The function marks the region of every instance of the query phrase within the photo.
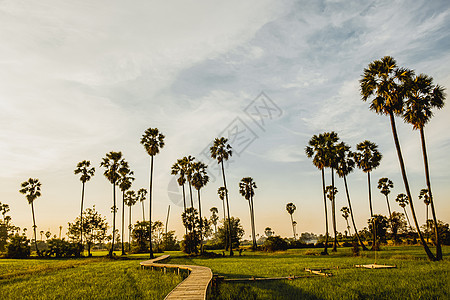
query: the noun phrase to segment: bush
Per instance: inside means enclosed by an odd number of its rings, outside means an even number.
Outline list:
[[[6,246],[6,256],[9,258],[26,258],[30,256],[30,247],[29,243],[30,241],[24,236],[20,236],[19,234],[15,234],[15,235],[10,237],[10,241]]]
[[[195,233],[192,232],[185,235],[183,240],[181,243],[181,249],[184,253],[191,254],[198,254],[199,252],[198,247],[200,244],[199,234]]]
[[[352,250],[353,256],[359,256],[360,254],[360,250],[359,243],[357,242],[353,242],[352,245]]]
[[[68,257],[72,256],[79,257],[81,254],[81,245],[77,243],[71,243],[62,239],[53,238],[53,239],[48,240],[47,245],[48,243],[48,249],[44,253],[45,256],[51,256],[53,255],[58,258],[61,257]]]
[[[288,243],[283,239],[279,236],[271,236],[267,238],[262,247],[264,251],[271,252],[278,251],[282,251],[287,250],[288,246]]]

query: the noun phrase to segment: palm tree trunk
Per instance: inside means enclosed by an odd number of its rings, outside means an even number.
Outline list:
[[[394,140],[398,156],[402,174],[402,176],[406,191],[410,201],[411,210],[417,231],[425,251],[429,259],[433,261],[437,259],[435,257],[430,250],[424,239],[419,226],[415,212],[413,201],[410,190],[405,167],[398,138],[395,125],[395,121],[394,116],[392,111],[389,113]]]
[[[336,223],[335,204],[335,197],[334,188],[335,190],[334,183],[334,170],[335,169],[331,168],[332,187],[332,220],[334,235],[334,240],[333,245],[332,252],[337,252],[337,234]]]
[[[228,192],[226,184],[226,180],[225,176],[223,160],[222,160],[221,164],[223,179],[225,191],[225,197],[226,201],[228,218],[229,232],[229,242],[230,256],[233,256],[232,243],[232,226],[231,222],[229,205],[228,196]]]
[[[294,226],[293,215],[291,214],[290,213],[291,223],[293,231],[294,240],[296,240],[295,231]]]
[[[132,222],[132,205],[130,205],[129,208],[129,235],[128,239],[129,243],[128,251],[131,252],[131,232],[132,224],[131,226]]]
[[[83,255],[83,244],[82,240],[83,234],[83,216],[82,214],[83,210],[84,194],[85,186],[85,182],[82,182],[82,193],[81,204],[80,221],[80,242],[81,248],[82,250],[81,255]]]
[[[370,176],[370,172],[367,172],[368,178],[368,190],[369,202],[370,212],[373,224],[373,230],[372,235],[373,239],[372,244],[372,250],[375,250],[376,252],[376,230],[375,219],[373,219],[374,215],[373,216],[373,211],[371,197],[371,187]]]
[[[34,235],[35,247],[36,252],[39,256],[39,252],[37,244],[37,239],[36,226],[35,221],[34,206],[32,201],[31,203],[32,212],[33,224]]]
[[[145,215],[144,211],[145,209],[144,204],[144,200],[141,201],[142,207],[143,221],[144,223],[145,221]]]
[[[426,148],[426,144],[425,140],[424,131],[423,127],[421,128],[420,129],[420,133],[422,146],[422,150],[424,162],[425,171],[427,187],[428,189],[429,197],[434,224],[434,232],[436,243],[436,260],[442,260],[442,252],[440,238],[438,230],[438,226],[437,219],[435,211],[434,203],[432,195],[431,187],[431,183],[429,171],[428,160]],[[427,211],[428,213],[428,208]],[[427,223],[428,225],[428,220]]]
[[[189,182],[188,181],[189,187],[190,197],[191,207],[194,208],[193,198],[192,187],[191,183]]]
[[[429,241],[429,231],[428,216],[428,212],[429,208],[428,210],[428,205],[426,205],[426,220],[427,236],[427,244]]]
[[[115,182],[114,180],[113,187],[113,224],[112,241],[112,245],[109,254],[110,258],[114,257],[113,256],[114,247],[115,237],[115,227],[116,209],[116,201],[115,186]]]
[[[324,204],[325,218],[326,232],[324,249],[323,254],[328,255],[327,249],[328,247],[328,224],[327,211],[326,198],[326,194],[324,169],[323,168],[321,169],[322,173],[322,182],[323,192]]]
[[[388,195],[384,195],[386,196],[387,205],[390,218],[392,218],[391,209],[390,211],[390,206],[388,198]]]
[[[186,207],[185,192],[185,187],[184,182],[182,186],[183,201],[184,213],[186,213]],[[187,236],[187,227],[185,227],[185,233]]]
[[[251,210],[252,218],[252,227],[253,241],[255,251],[257,249],[256,236],[255,222],[254,217],[255,215],[254,210],[254,206],[253,197],[250,198],[251,202],[252,212]]]
[[[122,232],[121,245],[122,255],[125,255],[124,242],[124,233],[125,215],[125,191],[122,191]]]
[[[346,192],[348,202],[350,213],[352,220],[353,227],[357,238],[364,252],[368,250],[367,248],[362,241],[358,233],[355,223],[354,216],[350,199],[347,183],[346,177],[344,174],[344,184]]]
[[[223,220],[224,220],[225,238],[226,236],[225,241],[225,251],[229,250],[228,249],[228,230],[226,224],[226,215],[225,204],[225,200],[222,200],[223,206],[223,212],[224,216]]]
[[[149,238],[149,242],[150,258],[153,259],[154,257],[152,246],[152,185],[153,165],[153,156],[151,156],[150,176],[149,193],[149,231],[150,229]]]
[[[203,222],[202,218],[201,207],[200,188],[197,190],[198,194],[199,209],[200,227],[200,253],[203,253]]]
[[[403,207],[405,213],[405,217],[406,216],[409,227],[412,228],[409,218],[406,211],[405,207]]]

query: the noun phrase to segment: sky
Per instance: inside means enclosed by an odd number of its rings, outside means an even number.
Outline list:
[[[208,157],[208,147],[216,137],[224,136],[230,139],[234,152],[225,169],[230,195],[230,210],[232,215],[240,218],[246,233],[244,238],[249,238],[250,226],[248,203],[238,192],[239,181],[244,177],[252,176],[257,186],[254,199],[256,232],[262,235],[266,226],[282,236],[292,236],[292,229],[285,205],[291,201],[297,208],[294,214],[298,232],[324,233],[324,214],[320,172],[305,155],[304,149],[312,135],[333,130],[354,149],[356,144],[367,139],[377,144],[383,156],[380,166],[371,173],[374,213],[388,215],[385,198],[375,186],[379,178],[388,177],[395,183],[389,201],[393,211],[401,210],[393,198],[404,191],[388,118],[368,110],[369,104],[360,100],[359,79],[370,62],[388,55],[394,57],[399,65],[432,76],[437,84],[450,88],[450,3],[446,1],[317,1],[132,1],[0,1],[0,202],[10,204],[12,221],[18,227],[32,229],[31,209],[24,196],[18,192],[21,183],[29,178],[39,178],[42,184],[42,195],[34,204],[38,229],[57,234],[79,215],[82,183],[72,172],[79,161],[90,160],[96,169],[95,175],[86,185],[85,208],[94,206],[111,224],[112,188],[104,176],[100,161],[109,151],[122,151],[136,177],[132,189],[148,188],[150,159],[139,140],[147,128],[158,128],[165,136],[165,146],[155,158],[153,205],[153,219],[164,221],[170,204],[169,228],[181,238],[184,231],[181,222],[182,200],[169,168],[179,158],[190,154],[209,165],[211,180],[202,191],[202,213],[208,217],[212,206],[218,207],[222,216],[222,203],[216,195],[222,179],[215,162]],[[434,198],[438,219],[450,223],[450,159],[450,108],[446,104],[425,128]],[[397,125],[418,218],[422,225],[425,221],[425,206],[417,197],[425,183],[419,133],[397,117]],[[370,216],[367,192],[367,175],[356,169],[348,178],[357,227],[365,227]],[[337,178],[336,210],[347,205],[342,180]],[[133,208],[133,222],[142,219],[142,208],[138,205]],[[339,212],[337,216],[338,231],[342,232],[347,228]],[[145,213],[148,218],[148,199],[145,203]]]

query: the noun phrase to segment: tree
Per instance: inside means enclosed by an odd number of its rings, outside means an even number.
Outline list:
[[[128,225],[129,231],[129,251],[131,251],[131,242],[132,222],[132,206],[133,206],[137,203],[138,199],[136,194],[135,191],[129,190],[125,193],[125,199],[124,197],[125,205],[127,205],[129,208],[129,227]]]
[[[376,232],[377,234],[377,239],[376,243],[379,241],[383,243],[386,243],[386,236],[387,232],[388,220],[385,216],[377,214],[375,214],[372,218],[368,220],[369,230],[369,231]],[[377,243],[375,246],[374,244],[375,249],[378,249]],[[374,230],[373,226],[377,226]]]
[[[186,177],[186,173],[187,171],[185,167],[183,159],[178,159],[177,162],[172,165],[171,171],[171,175],[178,175],[177,181],[178,185],[182,187],[183,205],[183,209],[184,213],[186,210],[185,189]],[[187,233],[187,228],[186,230],[186,235]]]
[[[421,75],[411,77],[407,82],[406,98],[403,116],[404,121],[412,125],[414,130],[419,130],[420,134],[426,181],[433,219],[436,225],[437,221],[432,193],[430,175],[428,161],[424,129],[425,125],[430,121],[433,116],[432,109],[440,109],[444,107],[445,93],[445,89],[438,85],[433,85],[433,78],[424,74],[419,74]],[[434,226],[435,231],[434,231],[436,243],[436,260],[442,260],[442,252],[438,230],[438,226]]]
[[[394,240],[395,243],[399,242],[398,234],[399,230],[406,231],[406,223],[404,214],[394,211],[391,215],[390,220],[391,228]]]
[[[198,200],[199,204],[199,208],[200,230],[200,235],[201,253],[203,253],[203,233],[202,235],[203,227],[203,223],[201,207],[201,201],[200,192],[201,188],[205,187],[206,185],[209,181],[209,177],[206,170],[207,169],[207,165],[201,162],[194,162],[192,165],[192,179],[191,177],[192,184],[197,191]]]
[[[410,200],[411,210],[418,234],[428,258],[432,261],[436,259],[426,243],[421,233],[415,212],[411,194],[405,166],[397,133],[395,122],[395,115],[399,116],[403,114],[404,100],[406,93],[406,86],[409,79],[413,76],[414,72],[404,68],[398,68],[396,61],[391,56],[386,56],[381,59],[371,62],[368,67],[364,69],[363,77],[360,81],[362,101],[372,100],[369,108],[379,114],[389,116],[392,131],[403,180],[407,196]]]
[[[225,197],[227,208],[228,218],[228,222],[231,222],[228,195],[228,190],[226,185],[226,181],[224,169],[224,161],[226,161],[232,156],[232,152],[231,147],[228,143],[228,139],[223,137],[215,139],[213,144],[210,148],[211,157],[216,160],[221,165],[223,182],[224,184]],[[229,234],[230,256],[233,256],[232,244],[232,236],[234,233],[230,231]],[[231,224],[228,229],[233,230],[233,226]]]
[[[219,242],[223,245],[225,244],[226,240],[230,240],[229,239],[226,235],[226,231],[227,232],[232,235],[231,236],[231,247],[229,248],[238,248],[240,244],[240,241],[244,235],[244,230],[240,222],[240,218],[231,217],[229,221],[223,220],[223,225],[218,228],[218,232]],[[231,229],[226,227],[230,226],[227,224],[231,224]]]
[[[339,177],[343,178],[345,191],[346,191],[346,195],[351,218],[356,237],[364,252],[368,250],[361,239],[355,224],[354,215],[351,202],[350,197],[347,181],[347,176],[354,170],[355,162],[353,158],[354,154],[350,150],[350,146],[341,141],[336,147],[336,171]]]
[[[294,240],[296,239],[296,235],[294,223],[293,216],[294,211],[295,213],[296,207],[293,203],[289,203],[286,205],[286,209],[289,215],[290,215],[292,227],[293,228],[293,232]]]
[[[90,161],[84,160],[77,164],[76,168],[74,171],[74,175],[80,174],[80,180],[82,183],[81,207],[80,214],[80,218],[82,218],[83,208],[85,189],[85,183],[90,180],[92,176],[94,176],[95,171],[95,167],[90,167],[91,165]],[[83,235],[81,232],[80,237],[80,244],[83,250],[83,244],[82,237],[83,239]]]
[[[68,223],[68,234],[71,239],[77,240],[82,233],[84,237],[86,242],[88,252],[88,256],[91,256],[91,250],[92,246],[96,243],[103,243],[106,238],[108,228],[108,224],[106,221],[106,217],[103,217],[99,212],[95,210],[95,206],[91,207],[93,208],[88,208],[83,212],[83,216],[77,217],[73,223]]]
[[[380,189],[380,193],[384,195],[385,195],[386,200],[388,209],[389,216],[389,220],[393,219],[392,218],[392,216],[389,201],[388,196],[390,193],[390,189],[394,187],[394,186],[393,182],[389,179],[385,177],[379,179],[377,188]],[[396,240],[396,237],[394,237],[394,240]]]
[[[227,219],[226,218],[225,199],[226,191],[225,187],[221,186],[223,187],[219,187],[217,192],[218,192],[219,199],[222,200],[223,208],[223,212],[224,216],[223,218],[223,222],[226,222]],[[228,250],[229,240],[230,239],[226,240],[224,244],[225,250],[226,251]],[[229,234],[226,230],[225,234],[229,237]],[[227,228],[229,227],[225,227],[225,230],[229,229]]]
[[[201,230],[200,221],[197,210],[192,207],[188,207],[186,211],[182,213],[182,221],[184,226],[188,229],[189,233],[184,236],[184,240],[182,242],[182,248],[184,253],[190,254],[195,253],[193,254],[198,254],[198,246],[201,245],[200,234]]]
[[[194,207],[193,199],[192,184],[192,178],[194,169],[193,168],[195,157],[194,157],[190,155],[183,157],[181,161],[181,166],[183,169],[186,175],[187,181],[189,188],[189,193],[190,197],[191,207]]]
[[[342,212],[342,215],[345,220],[347,224],[347,229],[350,235],[351,235],[350,232],[350,227],[348,222],[348,218],[350,214],[350,211],[348,207],[342,207],[340,211]]]
[[[409,203],[408,197],[403,193],[399,193],[401,194],[398,194],[395,200],[399,205],[399,206],[403,208],[405,215],[406,216],[409,227],[411,227],[411,223],[410,222],[405,208]]]
[[[119,188],[121,189],[122,193],[122,241],[121,245],[122,255],[125,255],[124,242],[124,237],[125,211],[125,193],[131,188],[132,184],[132,183],[135,179],[135,178],[131,176],[134,175],[134,172],[130,170],[128,163],[124,160],[122,160],[118,172],[120,176],[119,179]]]
[[[41,196],[41,184],[38,179],[29,178],[28,181],[26,181],[21,184],[21,188],[19,191],[20,193],[25,194],[25,196],[28,202],[31,206],[32,211],[33,225],[34,236],[35,250],[39,255],[39,251],[37,245],[37,238],[36,229],[37,227],[35,221],[34,206],[34,202],[37,198]]]
[[[210,218],[210,222],[214,225],[214,233],[217,233],[217,223],[219,219],[218,214],[217,216],[218,211],[217,207],[212,207],[210,210],[211,214]]]
[[[428,189],[421,189],[419,196],[419,199],[423,199],[424,203],[426,206],[426,221],[427,243],[428,241],[429,236],[428,215],[429,208],[430,202],[431,204],[430,197],[428,191]],[[439,242],[439,239],[438,240]]]
[[[274,234],[274,232],[270,227],[266,227],[264,231],[264,233],[268,239],[270,237]]]
[[[330,185],[326,187],[327,198],[332,202],[332,206],[335,198],[335,196],[338,192],[337,188],[331,185]],[[334,233],[333,250],[331,251],[337,251],[336,246],[337,248],[337,230],[334,226]],[[332,209],[333,222],[335,222],[334,217],[335,219],[335,209]]]
[[[137,191],[137,201],[141,202],[142,206],[143,221],[145,222],[144,204],[145,198],[146,200],[147,190],[144,188],[142,188]]]
[[[255,230],[254,215],[254,207],[253,203],[254,191],[257,187],[255,183],[251,177],[244,177],[239,184],[239,191],[242,196],[247,200],[249,204],[250,214],[252,233],[252,249],[255,250],[257,249],[256,236]]]
[[[122,156],[122,152],[116,152],[112,151],[106,154],[106,156],[102,160],[100,166],[105,168],[104,175],[107,179],[107,180],[111,182],[113,189],[113,204],[112,208],[113,216],[113,224],[112,231],[113,229],[112,240],[112,244],[111,248],[109,252],[109,256],[111,259],[113,255],[113,251],[115,243],[115,222],[117,209],[116,202],[116,191],[115,187],[119,179],[120,174],[118,172],[119,168],[121,164]]]
[[[153,172],[154,156],[159,153],[164,146],[164,142],[165,136],[159,132],[158,128],[148,128],[145,132],[141,139],[141,143],[144,147],[147,153],[151,157],[150,172],[149,198],[149,220],[150,230],[151,232],[152,220],[152,192]],[[153,259],[154,257],[152,246],[152,236],[150,235],[149,239],[150,254],[150,258]]]

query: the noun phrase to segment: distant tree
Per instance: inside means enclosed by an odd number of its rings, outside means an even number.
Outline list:
[[[426,223],[427,243],[429,239],[429,231],[430,227],[428,225],[428,214],[429,208],[430,202],[431,204],[430,197],[428,191],[428,189],[421,189],[419,196],[419,199],[423,200],[425,205],[426,205]]]
[[[252,233],[252,249],[255,250],[257,249],[256,236],[255,230],[254,215],[254,211],[253,198],[255,193],[254,191],[257,187],[255,183],[251,177],[246,177],[242,178],[239,184],[239,191],[242,196],[247,200],[249,204],[250,214]]]
[[[51,232],[49,231],[48,230],[45,234],[46,238],[47,241],[51,236]]]
[[[368,220],[369,230],[373,232],[374,230],[377,234],[377,242],[379,241],[383,243],[386,243],[386,238],[388,223],[388,219],[384,216],[376,214],[375,213],[374,217]],[[373,249],[378,249],[377,245],[373,245]],[[376,226],[375,230],[373,228],[374,224]]]
[[[350,214],[350,211],[348,207],[342,207],[340,211],[342,212],[342,215],[345,220],[347,224],[347,229],[349,234],[351,235],[350,232],[350,227],[348,222],[348,218]]]
[[[131,243],[132,223],[132,206],[133,206],[137,203],[138,199],[136,194],[135,191],[129,190],[125,193],[125,206],[126,204],[129,208],[129,227],[128,225],[129,231],[129,249],[127,250],[131,251]]]
[[[144,253],[148,251],[148,241],[150,238],[150,226],[148,221],[137,221],[135,225],[133,227],[132,233],[133,241],[135,245],[133,247],[132,252],[137,253]]]
[[[218,215],[218,211],[217,207],[212,207],[210,210],[211,214],[210,218],[210,222],[214,225],[214,232],[217,233],[217,223],[219,219]]]
[[[38,179],[34,179],[30,178],[26,181],[21,184],[21,188],[19,191],[20,193],[25,194],[25,198],[26,196],[28,202],[31,206],[32,211],[33,223],[34,238],[35,248],[36,251],[39,255],[39,251],[37,245],[37,240],[36,229],[37,227],[35,221],[34,206],[34,202],[37,198],[41,196],[41,184]]]
[[[240,222],[240,219],[235,217],[231,217],[230,222],[226,222],[224,219],[223,225],[218,228],[218,232],[219,242],[223,245],[224,245],[227,238],[226,233],[226,232],[231,233],[231,242],[232,247],[229,248],[238,248],[240,244],[240,241],[244,235],[244,230]],[[231,223],[231,230],[227,228],[229,223],[230,225]]]
[[[74,175],[80,174],[80,180],[82,183],[81,207],[80,214],[80,218],[82,218],[84,200],[85,190],[85,183],[91,179],[91,177],[93,177],[95,172],[95,168],[90,166],[91,165],[90,161],[84,160],[77,164],[76,168],[74,171]],[[82,237],[83,239],[83,234],[81,232],[80,237],[80,242],[81,248],[83,244]]]
[[[201,210],[201,200],[200,194],[201,196],[200,190],[206,186],[209,181],[209,177],[206,170],[207,169],[207,165],[201,162],[194,162],[192,165],[192,175],[191,180],[192,184],[197,191],[197,195],[199,204],[199,209],[200,231],[200,241],[201,247],[200,251],[203,252],[203,222]]]
[[[149,199],[149,220],[150,230],[151,232],[152,220],[152,196],[153,168],[154,156],[158,154],[165,144],[164,142],[165,136],[159,132],[158,128],[148,128],[145,132],[141,139],[141,143],[144,147],[147,153],[151,157],[150,174]],[[149,236],[150,258],[153,259],[154,257],[152,246],[152,235]]]
[[[405,207],[409,204],[409,200],[407,196],[403,193],[399,193],[401,194],[398,194],[395,200],[399,205],[399,206],[403,208],[406,218],[407,218],[408,226],[411,227],[411,224],[408,217]]]
[[[225,197],[227,208],[228,217],[228,221],[231,225],[231,220],[230,213],[228,197],[228,190],[226,185],[226,181],[224,169],[224,161],[227,161],[232,155],[232,147],[228,143],[228,139],[223,137],[215,139],[213,144],[210,148],[211,157],[216,160],[221,165],[223,181],[224,185]],[[229,233],[230,255],[233,256],[233,249],[232,251],[233,246],[232,237],[234,233],[232,232],[233,228],[233,224],[228,228],[232,231],[227,232]]]
[[[144,188],[142,188],[137,191],[137,199],[140,203],[141,201],[142,207],[143,221],[145,222],[144,204],[145,198],[146,200],[147,190]]]
[[[294,223],[293,216],[294,211],[295,213],[296,207],[293,203],[289,203],[286,205],[286,209],[289,215],[290,215],[292,227],[293,228],[293,232],[294,240],[296,239],[296,235]]]
[[[391,190],[394,186],[393,182],[389,179],[385,177],[379,179],[377,188],[380,189],[380,193],[384,195],[385,195],[388,209],[389,215],[391,217],[392,217],[390,207],[388,196],[390,193],[390,188]]]
[[[264,233],[266,236],[267,237],[271,237],[274,233],[274,232],[270,227],[266,227],[264,231]]]
[[[24,236],[16,233],[10,237],[10,241],[6,246],[6,257],[11,258],[26,258],[30,256],[30,247],[29,245],[30,241]]]
[[[279,251],[283,251],[287,250],[288,246],[288,243],[283,239],[279,236],[269,236],[265,241],[263,245],[263,249],[266,251],[271,252]]]
[[[122,232],[122,240],[121,247],[122,255],[125,255],[124,242],[124,240],[123,240],[125,236],[124,232],[125,216],[125,193],[130,189],[135,178],[133,177],[134,173],[129,167],[128,163],[124,160],[122,160],[118,171],[119,175],[119,187],[122,192],[122,228],[121,226]]]
[[[407,228],[404,214],[394,211],[391,215],[390,222],[393,235],[394,242],[397,243],[400,241],[398,237],[398,232],[401,231],[407,231],[406,228]]]

